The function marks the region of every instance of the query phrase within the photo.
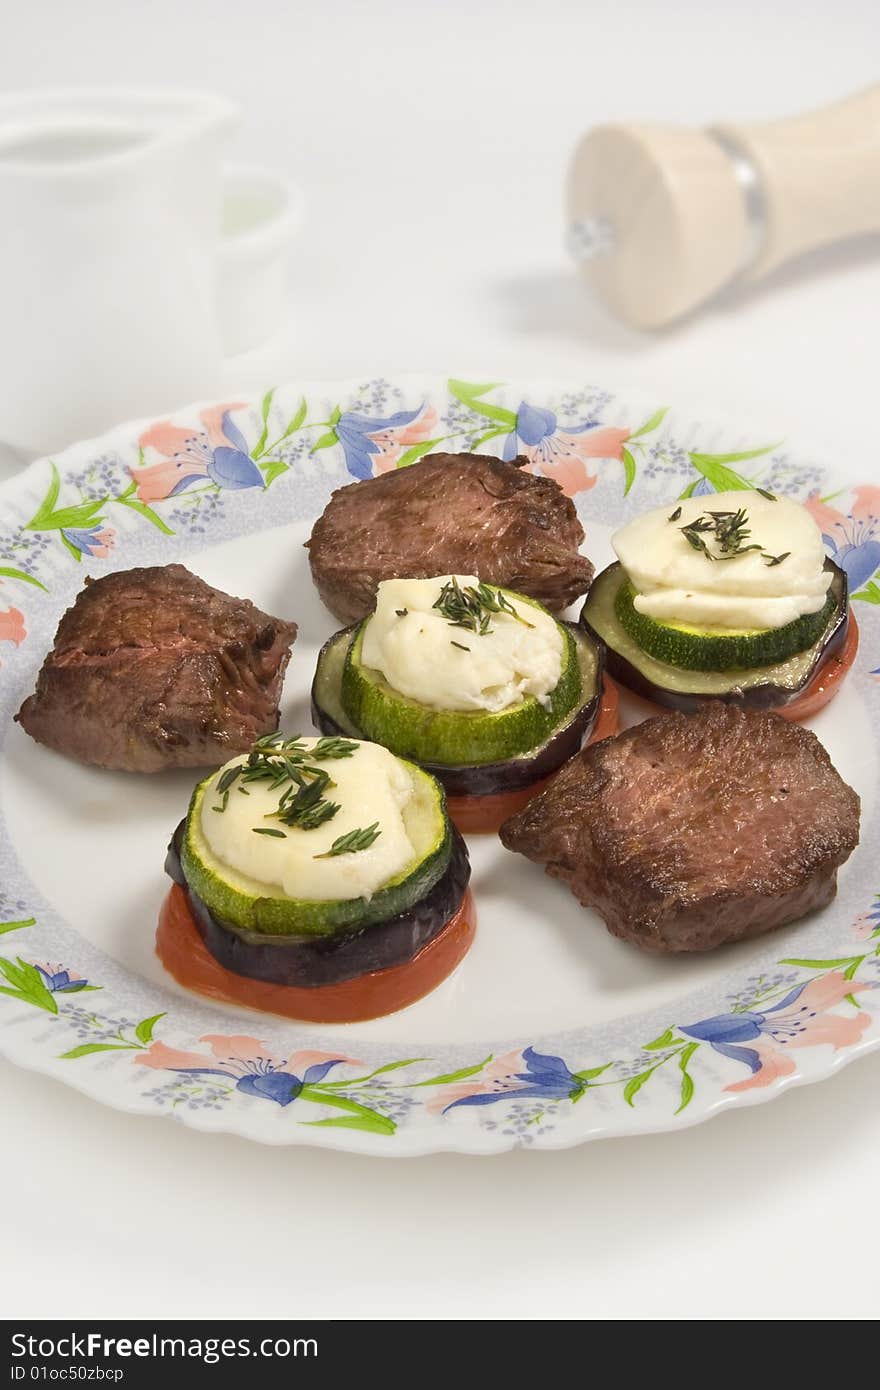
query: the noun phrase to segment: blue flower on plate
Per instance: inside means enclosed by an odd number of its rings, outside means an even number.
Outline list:
[[[424,403],[415,410],[397,412],[385,418],[378,418],[351,411],[341,414],[333,426],[336,436],[343,449],[347,469],[356,479],[365,480],[396,467],[406,448],[426,444],[437,424],[437,412],[432,408],[426,409]]]
[[[199,482],[208,481],[223,489],[236,490],[266,486],[263,474],[249,454],[247,442],[232,418],[232,411],[241,408],[239,403],[213,406],[200,411],[201,430],[177,426],[166,420],[155,423],[141,433],[139,440],[141,451],[152,450],[162,456],[160,462],[130,469],[138,500],[147,505],[176,495]]]
[[[565,1100],[577,1098],[585,1089],[584,1081],[572,1073],[564,1061],[558,1056],[538,1053],[531,1045],[523,1050],[505,1054],[494,1059],[483,1068],[479,1075],[445,1087],[432,1100],[431,1109],[445,1112],[461,1105],[485,1105],[504,1100],[519,1099]]]
[[[45,986],[51,993],[71,993],[78,992],[88,987],[88,980],[81,977],[72,971],[55,964],[34,962],[35,966]]]
[[[183,1051],[156,1040],[135,1059],[138,1063],[155,1069],[176,1071],[196,1075],[222,1075],[235,1080],[235,1089],[251,1096],[269,1100],[283,1107],[297,1099],[306,1087],[319,1083],[335,1065],[356,1060],[341,1055],[301,1049],[287,1058],[273,1058],[262,1041],[244,1035],[206,1035],[199,1040],[209,1045],[211,1054]]]

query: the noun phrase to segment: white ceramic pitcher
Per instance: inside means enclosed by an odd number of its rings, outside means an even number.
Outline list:
[[[29,452],[46,451],[130,417],[165,411],[188,400],[218,393],[221,347],[215,292],[221,192],[221,144],[237,118],[236,108],[219,97],[193,93],[82,88],[17,94],[0,99],[0,440]]]

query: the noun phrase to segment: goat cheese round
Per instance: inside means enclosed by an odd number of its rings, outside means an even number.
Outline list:
[[[299,899],[329,901],[370,896],[411,863],[415,852],[405,825],[405,811],[414,794],[411,780],[404,764],[380,745],[359,742],[353,755],[313,763],[328,772],[334,784],[326,789],[325,797],[340,807],[334,816],[312,830],[283,825],[274,815],[285,787],[270,788],[269,781],[250,781],[243,796],[240,777],[232,785],[222,810],[223,799],[216,785],[224,771],[247,762],[247,755],[232,760],[217,772],[202,802],[202,832],[213,854],[225,865],[271,889]],[[338,838],[356,829],[365,829],[377,822],[380,833],[366,849],[320,858]],[[253,832],[268,828],[284,832],[284,838]],[[310,738],[300,740],[307,750],[313,750],[318,740]]]
[[[704,628],[753,629],[777,628],[823,607],[832,576],[824,568],[825,554],[821,532],[806,507],[786,497],[770,498],[750,489],[694,497],[647,512],[614,533],[612,546],[636,589],[634,608],[655,620]],[[715,527],[717,514],[745,512],[740,528],[740,553],[724,553]],[[711,557],[688,541],[686,529],[710,551]]]
[[[435,605],[444,586],[454,579],[449,575],[423,579],[395,579],[379,583],[375,614],[367,621],[362,648],[363,665],[380,672],[391,688],[426,707],[439,710],[499,712],[523,702],[530,695],[545,704],[561,676],[564,645],[561,632],[551,615],[515,598],[509,599],[519,617],[503,611],[488,613],[488,630],[482,633],[452,624]],[[473,575],[453,576],[461,590],[478,587],[479,580]]]

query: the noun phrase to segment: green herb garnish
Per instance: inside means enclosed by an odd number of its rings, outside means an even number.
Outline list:
[[[745,543],[751,534],[748,513],[743,507],[735,511],[711,511],[701,515],[679,529],[692,548],[703,554],[710,561],[729,560],[750,552],[761,552],[767,564],[778,564],[788,557],[789,551],[779,557],[768,556],[758,542]],[[714,542],[717,549],[713,551],[707,541],[707,537]]]
[[[678,506],[668,518],[669,523],[673,523],[679,520],[682,514],[682,507]]]
[[[505,613],[528,628],[535,626],[526,620],[500,590],[493,590],[487,585],[481,582],[476,586],[461,587],[454,575],[443,586],[433,608],[440,611],[450,624],[473,632],[479,635],[486,635],[491,632],[490,615]]]
[[[333,818],[339,810],[339,805],[324,799],[324,793],[332,784],[328,774],[322,772],[319,776],[310,781],[294,782],[281,797],[277,811],[270,813],[286,825],[303,829],[313,829]]]
[[[790,556],[791,552],[785,552],[777,556],[766,554],[763,556],[765,563],[768,567],[773,567],[780,564]]]
[[[756,487],[756,491],[767,500],[774,502],[778,500],[775,494],[761,487]]]
[[[244,763],[227,769],[218,780],[219,803],[212,808],[221,813],[227,809],[230,792],[234,788],[243,795],[249,795],[249,785],[256,782],[268,783],[269,791],[281,791],[277,810],[268,814],[286,825],[307,830],[316,828],[337,814],[339,806],[325,798],[324,792],[335,785],[326,770],[314,763],[350,757],[357,751],[358,742],[338,736],[321,737],[310,750],[300,737],[286,738],[282,733],[271,733],[257,740]],[[286,831],[259,827],[254,832],[284,838]]]
[[[254,827],[252,833],[264,835],[279,838],[286,838],[286,832],[282,830],[272,828]]]
[[[358,828],[336,839],[328,851],[313,857],[317,859],[321,859],[335,857],[342,854],[358,852],[367,849],[382,834],[377,821],[370,826],[365,828]]]
[[[450,645],[458,649],[466,652],[470,652],[471,648],[454,640],[455,639],[450,639]]]

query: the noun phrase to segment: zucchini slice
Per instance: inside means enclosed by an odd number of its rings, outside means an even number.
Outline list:
[[[688,712],[697,709],[706,698],[719,698],[757,708],[773,708],[794,701],[830,657],[840,650],[846,638],[848,622],[848,592],[846,574],[828,559],[825,566],[834,573],[828,596],[832,606],[820,636],[810,647],[773,664],[725,671],[687,669],[659,659],[644,650],[622,624],[618,615],[619,592],[630,582],[619,562],[610,566],[595,578],[580,615],[580,623],[605,646],[608,673],[631,691],[664,706]]]
[[[364,927],[399,915],[429,893],[449,867],[452,843],[444,790],[436,780],[420,768],[407,763],[415,794],[404,812],[405,826],[415,851],[411,864],[371,896],[334,901],[299,900],[230,868],[213,854],[201,830],[201,804],[213,774],[195,787],[180,846],[181,869],[188,886],[215,916],[239,928],[269,936],[320,936]]]
[[[416,702],[393,689],[377,671],[363,665],[361,655],[366,619],[358,628],[346,654],[342,675],[341,694],[342,706],[352,722],[362,730],[362,736],[383,745],[399,756],[439,766],[492,763],[522,754],[540,745],[577,705],[581,695],[580,670],[573,638],[564,624],[558,624],[564,643],[561,677],[544,704],[529,696],[520,703],[499,712],[436,710]]]
[[[441,765],[427,761],[421,765],[441,782],[449,795],[481,796],[516,790],[549,776],[575,753],[592,730],[600,706],[604,669],[604,648],[585,628],[565,624],[575,646],[580,676],[580,699],[569,713],[540,745],[519,756],[494,762],[471,765]],[[353,626],[336,633],[326,642],[319,655],[311,693],[312,722],[323,734],[362,738],[363,734],[344,709],[341,695],[342,675],[348,650],[358,628]]]
[[[808,648],[820,639],[837,607],[837,600],[830,594],[822,609],[812,614],[804,615],[776,629],[739,630],[700,628],[685,624],[660,622],[637,610],[634,603],[636,591],[628,581],[619,587],[615,601],[615,614],[621,626],[644,652],[660,661],[690,670],[723,672],[775,665]]]
[[[237,974],[275,984],[309,988],[319,988],[406,963],[441,932],[459,910],[469,883],[470,869],[467,847],[461,835],[453,828],[451,856],[447,869],[430,891],[408,909],[380,923],[327,936],[264,935],[235,927],[215,916],[182,880],[197,930],[210,954],[225,968]],[[180,824],[169,847],[166,871],[177,882],[181,881],[179,854],[185,823]]]

